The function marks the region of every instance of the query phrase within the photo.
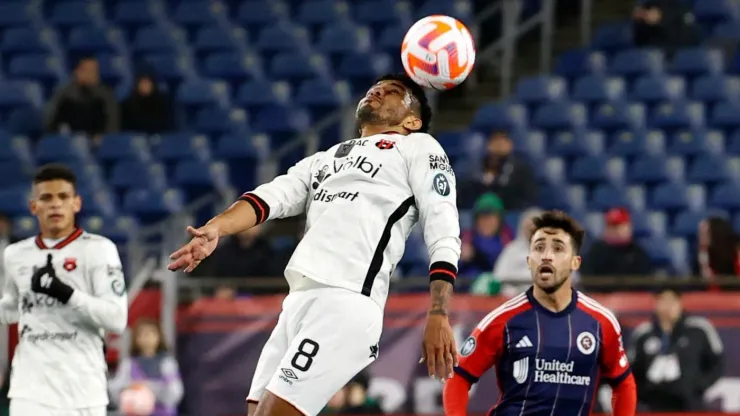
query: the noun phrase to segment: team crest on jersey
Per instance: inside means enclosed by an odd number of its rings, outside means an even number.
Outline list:
[[[381,141],[376,142],[375,146],[381,150],[385,150],[394,148],[396,142],[384,139],[379,140]]]
[[[596,341],[594,336],[589,332],[582,332],[577,336],[576,343],[577,347],[581,353],[585,355],[589,355],[593,353],[596,348]]]
[[[468,356],[473,353],[476,347],[476,340],[473,336],[469,336],[463,343],[461,348],[460,351],[461,356]]]
[[[63,268],[68,272],[70,272],[74,271],[77,267],[77,259],[75,258],[66,258],[64,259]]]
[[[433,182],[433,188],[439,195],[444,196],[448,196],[450,193],[450,185],[449,181],[445,175],[440,173],[434,177]]]

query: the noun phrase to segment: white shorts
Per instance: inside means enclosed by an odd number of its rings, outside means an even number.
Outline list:
[[[262,351],[252,381],[247,401],[258,402],[266,389],[286,401],[307,416],[317,415],[325,406],[331,397],[342,388],[358,373],[378,357],[377,346],[382,332],[383,314],[379,306],[367,296],[341,288],[324,287],[316,289],[291,292],[285,299],[278,322]]]
[[[11,399],[10,403],[9,414],[11,416],[98,416],[107,416],[107,410],[105,406],[101,407],[78,409],[61,409],[49,407],[32,401],[19,399]]]

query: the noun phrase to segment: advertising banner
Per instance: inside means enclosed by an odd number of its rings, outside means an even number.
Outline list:
[[[283,295],[230,301],[202,299],[181,312],[178,317],[178,355],[186,388],[185,409],[188,413],[221,416],[244,413],[246,396],[259,355],[280,313]],[[441,383],[428,377],[423,366],[419,365],[420,347],[429,300],[427,295],[400,295],[389,297],[378,359],[368,368],[372,376],[370,393],[381,400],[385,411],[396,413],[441,414]],[[706,398],[713,411],[740,412],[740,354],[732,353],[740,350],[740,294],[697,293],[684,295],[683,300],[687,312],[708,318],[718,330],[726,350],[725,376],[707,392]],[[617,293],[591,296],[616,313],[621,322],[627,343],[632,328],[649,318],[653,307],[653,295],[638,293]],[[459,295],[454,298],[451,317],[458,342],[463,341],[479,320],[506,300],[502,297],[483,297]],[[473,389],[470,402],[471,413],[484,413],[497,399],[498,393],[493,372],[488,372]],[[601,392],[600,403],[609,403],[609,392]],[[351,319],[352,311],[347,311],[347,319]]]

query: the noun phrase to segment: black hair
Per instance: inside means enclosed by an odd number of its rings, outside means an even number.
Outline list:
[[[532,219],[534,226],[532,233],[529,237],[531,241],[531,237],[539,230],[545,228],[549,228],[562,230],[570,236],[573,244],[573,249],[574,253],[578,254],[582,246],[585,232],[582,226],[574,219],[562,211],[558,211],[547,211]]]
[[[77,178],[75,173],[70,168],[65,165],[56,163],[48,164],[41,167],[35,172],[33,179],[33,185],[54,180],[61,180],[70,183],[76,190],[77,182]]]
[[[407,88],[418,103],[419,107],[418,111],[422,126],[417,132],[428,133],[431,126],[432,114],[432,110],[423,87],[416,83],[405,73],[389,73],[376,80],[376,84],[382,81],[396,81],[402,83],[406,89]]]
[[[675,287],[667,286],[663,286],[654,291],[654,297],[658,297],[664,294],[670,294],[679,299],[681,298],[681,293],[679,289]]]
[[[76,62],[75,69],[79,68],[82,63],[89,61],[93,61],[97,62],[98,61],[96,56],[90,55],[84,55],[79,58]]]

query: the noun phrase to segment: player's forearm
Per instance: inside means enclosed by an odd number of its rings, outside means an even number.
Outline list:
[[[107,331],[120,334],[125,330],[128,318],[128,303],[125,294],[118,299],[98,298],[76,289],[68,301],[67,305],[71,307],[92,324]]]
[[[441,315],[447,315],[450,301],[454,292],[454,287],[450,282],[442,280],[433,280],[430,285],[431,306],[428,314]]]
[[[7,296],[3,296],[0,300],[0,323],[5,324],[10,324],[17,323],[19,319],[20,315],[18,310],[18,306],[17,299]]]
[[[227,210],[208,221],[208,225],[215,225],[219,230],[220,236],[226,236],[236,234],[240,232],[248,230],[258,224],[258,219],[256,211],[252,204],[244,200],[240,200],[231,205]]]

